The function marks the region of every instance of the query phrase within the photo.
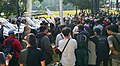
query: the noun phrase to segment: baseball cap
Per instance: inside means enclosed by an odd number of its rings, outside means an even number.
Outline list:
[[[8,33],[8,35],[14,34],[14,31],[12,30],[11,29]]]

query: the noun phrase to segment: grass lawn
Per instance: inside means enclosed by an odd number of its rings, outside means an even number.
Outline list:
[[[63,16],[67,16],[69,14],[73,15],[77,12],[74,10],[70,10],[66,11],[63,11]],[[57,16],[59,16],[59,11],[53,11],[51,12]],[[80,12],[79,9],[78,12]]]
[[[63,16],[67,16],[69,14],[74,15],[76,13],[76,10],[65,10],[67,11],[63,11]],[[120,13],[115,10],[109,10],[109,13],[118,14]],[[51,11],[55,16],[59,16],[59,11]],[[43,17],[50,18],[50,16],[48,15],[42,15],[38,17]],[[84,10],[85,12],[90,13],[92,11],[88,10]],[[107,10],[104,9],[100,9],[105,11]],[[79,9],[77,12],[79,13],[80,11]]]
[[[68,11],[63,11],[63,16],[68,16],[66,15],[70,14],[74,16],[76,12],[77,11],[75,10],[66,10]],[[59,16],[59,11],[51,11],[55,16]],[[38,17],[44,17],[49,18],[51,16],[47,15],[42,15]],[[84,10],[84,11],[89,12],[88,10]],[[79,9],[77,12],[79,13],[80,11]]]

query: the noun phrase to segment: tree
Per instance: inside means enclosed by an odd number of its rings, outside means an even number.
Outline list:
[[[90,9],[91,8],[91,1],[89,0],[63,0],[64,5],[65,4],[70,3],[74,5],[72,6],[75,6],[79,8],[81,10],[86,9]],[[89,3],[90,5],[88,5]]]
[[[17,15],[18,13],[17,9],[19,8],[20,12],[20,15],[21,17],[26,10],[26,0],[18,0],[18,7],[16,3],[17,3],[17,0],[0,0],[0,13],[4,12],[2,13],[6,14],[4,15],[8,17],[11,15]],[[41,2],[44,0],[37,0]],[[36,0],[32,0],[34,1]]]
[[[18,6],[20,6],[20,10],[21,16],[23,15],[26,10],[26,8],[27,0],[19,0],[21,4],[21,2],[24,3]],[[45,0],[32,0],[32,3],[36,2],[34,1],[39,1],[41,3]],[[39,10],[39,7],[38,8]]]
[[[80,10],[87,9],[91,9],[93,11],[94,10],[95,11],[99,11],[99,7],[102,5],[100,4],[104,2],[104,0],[63,0],[63,2],[66,6],[67,3],[71,3],[72,5],[76,7],[76,12],[79,7]],[[89,5],[88,6],[88,4],[89,4]]]
[[[95,14],[98,10],[99,11],[101,6],[104,5],[106,0],[95,0],[93,1],[94,3],[94,12]]]
[[[116,0],[116,9],[119,10],[119,4],[118,0]]]
[[[5,13],[6,16],[8,16],[12,14],[16,14],[16,3],[15,5],[16,1],[17,0],[1,0],[0,3],[0,14],[1,12]]]
[[[43,2],[45,0],[39,0],[37,1]],[[32,0],[33,2],[37,0]]]

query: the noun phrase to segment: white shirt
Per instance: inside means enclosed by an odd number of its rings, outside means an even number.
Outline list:
[[[74,39],[70,39],[63,53],[62,52],[62,56],[60,62],[61,62],[63,66],[74,66],[76,61],[75,53],[75,49],[77,49],[77,41]],[[59,41],[59,46],[58,48],[61,52],[65,46],[65,45],[68,40],[69,39],[63,39]]]
[[[64,39],[64,35],[61,33],[59,33],[56,37],[56,47],[60,46],[58,44],[58,42],[63,39]],[[72,38],[71,34],[70,37],[71,38]]]
[[[78,31],[78,29],[79,31],[78,26],[75,26],[73,30],[73,35],[76,34],[80,33]]]
[[[59,46],[58,43],[61,40],[64,39],[64,35],[62,33],[60,33],[56,36],[56,45],[58,47]],[[62,36],[61,36],[62,35]],[[63,36],[63,37],[62,36]]]

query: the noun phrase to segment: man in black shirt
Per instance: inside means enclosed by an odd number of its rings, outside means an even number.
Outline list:
[[[30,33],[32,34],[28,34],[25,38],[26,44],[27,44],[27,48],[22,51],[21,50],[20,56],[19,63],[20,61],[20,66],[34,66],[32,65],[37,66],[45,66],[45,61],[43,51],[42,53],[41,49],[37,48],[36,42],[36,38],[34,34]]]
[[[45,57],[46,65],[48,65],[53,61],[52,54],[53,56],[53,51],[52,47],[50,43],[50,40],[48,36],[48,28],[46,26],[42,26],[39,28],[40,32],[36,35],[38,36],[36,36],[38,41],[37,42],[38,47],[39,49],[40,47],[43,52]]]

